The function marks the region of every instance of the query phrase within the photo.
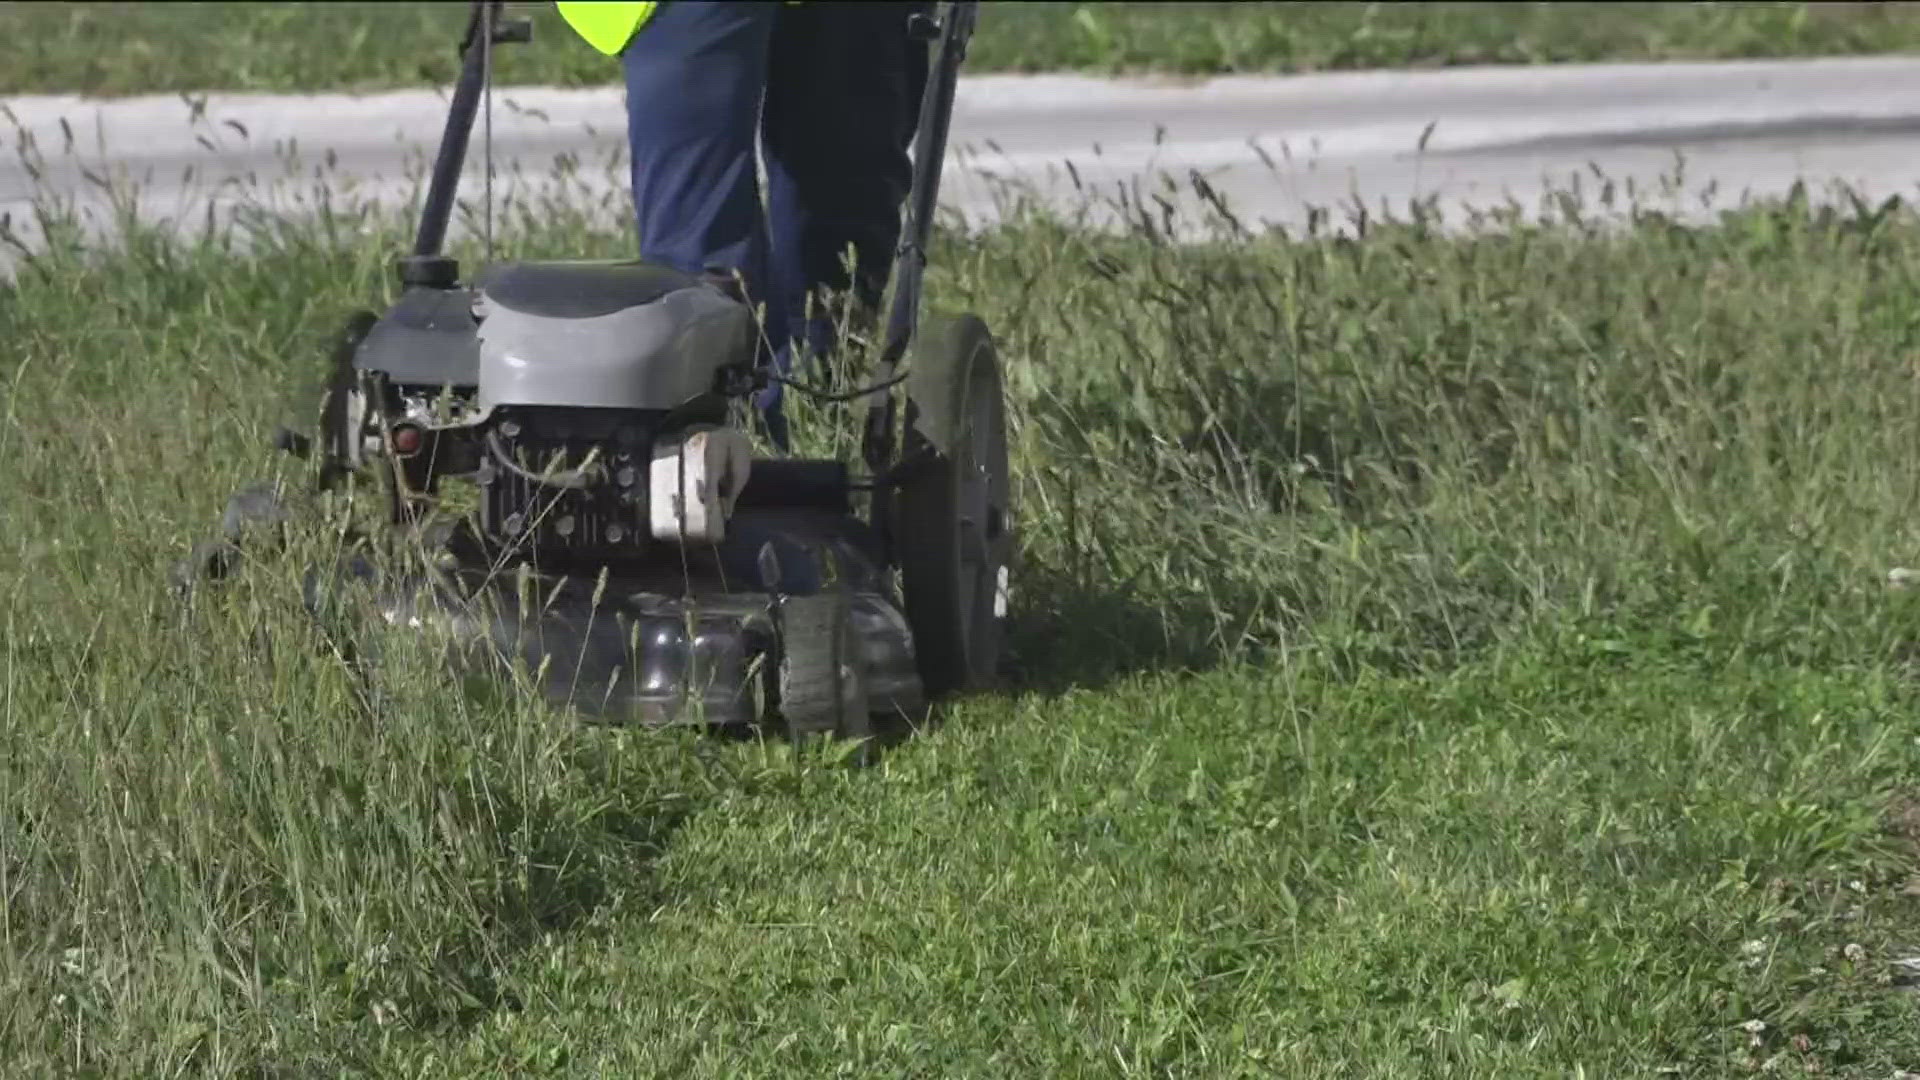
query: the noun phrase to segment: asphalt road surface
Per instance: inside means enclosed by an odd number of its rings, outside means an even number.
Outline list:
[[[1579,188],[1591,213],[1610,182],[1615,213],[1630,202],[1696,218],[1806,182],[1815,197],[1831,197],[1841,183],[1872,200],[1913,195],[1920,184],[1920,57],[1778,62],[1577,66],[1123,81],[1067,76],[975,76],[962,79],[944,205],[973,221],[991,220],[1021,197],[1107,225],[1130,203],[1158,208],[1155,195],[1180,208],[1183,233],[1200,230],[1203,188],[1216,193],[1244,226],[1298,229],[1318,210],[1333,227],[1349,226],[1356,208],[1404,216],[1415,199],[1431,203],[1452,226],[1468,222],[1471,209],[1514,207],[1531,216],[1550,191]],[[399,203],[414,194],[439,134],[445,97],[434,91],[362,96],[211,95],[193,102],[176,95],[105,102],[66,97],[15,97],[0,114],[0,210],[14,233],[32,244],[35,200],[65,200],[104,226],[114,214],[116,188],[137,193],[120,208],[192,226],[247,205],[275,213],[311,213],[324,186],[333,200]],[[623,112],[620,90],[500,89],[491,114],[495,205],[553,195],[557,161],[573,160],[568,199],[596,199],[611,214],[624,205]],[[464,197],[478,198],[482,136],[476,129]]]

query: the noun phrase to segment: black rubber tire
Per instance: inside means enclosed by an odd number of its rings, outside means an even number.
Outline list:
[[[928,320],[916,337],[907,384],[906,426],[902,458],[909,468],[894,507],[894,534],[907,618],[914,636],[917,664],[928,695],[937,697],[992,688],[996,684],[1004,631],[1004,607],[999,602],[1013,550],[1011,491],[1003,384],[995,345],[985,323],[973,315]]]

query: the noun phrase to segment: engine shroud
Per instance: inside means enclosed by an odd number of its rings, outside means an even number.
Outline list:
[[[722,386],[729,373],[751,369],[758,337],[752,309],[711,282],[650,263],[509,263],[489,273],[481,283],[478,307],[482,314],[477,326],[477,404],[487,413],[504,406],[559,406],[645,410],[675,409]]]

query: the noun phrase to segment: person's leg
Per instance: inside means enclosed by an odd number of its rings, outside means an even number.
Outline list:
[[[849,300],[868,317],[876,313],[900,235],[900,213],[912,179],[909,155],[928,67],[927,47],[907,37],[908,16],[930,4],[812,1],[781,8],[772,44],[763,125],[770,225],[769,286],[781,295],[795,330],[817,356],[832,348],[832,316],[820,310]],[[818,315],[800,324],[810,298]],[[850,277],[844,265],[851,246],[856,268]]]
[[[770,43],[778,15],[778,2],[674,0],[663,4],[624,52],[632,183],[641,257],[691,273],[717,270],[740,273],[752,302],[764,305],[763,332],[775,343],[788,337],[786,312],[768,283],[767,236],[756,167],[759,117],[766,84]],[[777,401],[761,403],[767,432],[782,449],[787,445],[786,423]]]
[[[775,3],[677,1],[663,5],[624,52],[632,184],[642,256],[695,274],[719,265],[753,275],[764,274],[764,236],[754,159],[758,114],[765,85],[769,43],[777,11]]]
[[[771,2],[703,2],[678,0],[663,4],[624,52],[632,183],[641,258],[696,274],[714,270],[739,271],[755,301],[778,299],[768,287],[767,240],[756,169],[758,125],[778,4]],[[769,303],[767,330],[778,340],[786,335],[777,305]]]

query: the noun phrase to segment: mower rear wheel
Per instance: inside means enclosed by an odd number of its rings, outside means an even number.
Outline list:
[[[907,472],[894,505],[893,531],[907,618],[914,637],[917,663],[926,692],[935,696],[990,688],[996,680],[1004,631],[1009,568],[1013,546],[1009,458],[1002,379],[994,342],[984,322],[976,316],[930,319],[917,334],[907,385],[906,426],[902,460]]]

